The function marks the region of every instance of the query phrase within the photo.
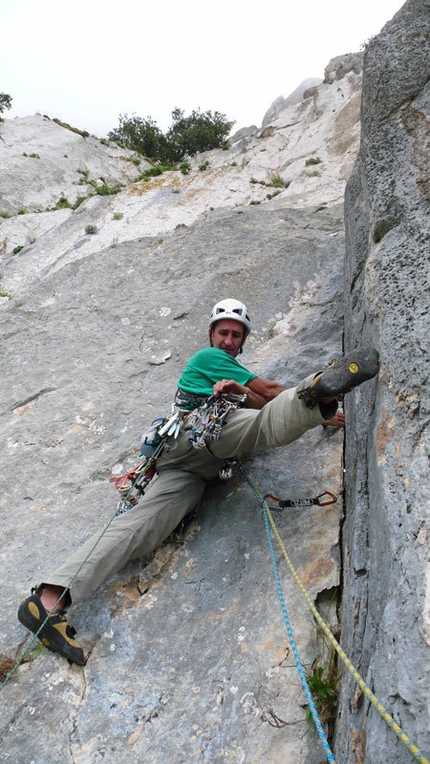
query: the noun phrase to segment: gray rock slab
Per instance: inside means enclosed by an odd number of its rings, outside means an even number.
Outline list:
[[[109,142],[102,143],[94,137],[82,135],[78,130],[68,129],[45,116],[36,115],[12,120],[5,120],[1,123],[0,138],[0,211],[16,214],[20,210],[31,212],[42,212],[48,207],[55,207],[60,198],[66,198],[72,206],[78,197],[95,191],[89,181],[110,186],[127,185],[149,164],[144,158],[140,159],[142,166],[139,171],[132,160],[137,155],[126,149],[120,149],[116,144]]]
[[[137,179],[150,162],[111,143],[107,145],[91,137],[86,138],[42,116],[0,122],[0,254],[1,276],[0,304],[12,296],[20,299],[27,286],[64,266],[110,247],[147,237],[163,237],[182,227],[191,225],[210,212],[258,205],[271,206],[275,200],[284,207],[315,209],[342,204],[345,185],[359,148],[361,75],[349,72],[334,86],[322,84],[316,88],[313,97],[287,107],[273,118],[265,131],[250,129],[233,136],[230,149],[208,151],[190,158],[190,172],[170,171],[149,180]],[[94,185],[121,188],[118,194],[106,195],[97,194]],[[57,209],[57,205],[69,202],[69,207]],[[85,199],[74,209],[77,198]]]
[[[0,630],[3,653],[15,660],[32,640],[16,619],[17,605],[43,569],[55,565],[112,517],[118,498],[107,479],[136,463],[140,434],[155,415],[167,413],[182,366],[193,351],[206,344],[206,327],[211,306],[221,295],[238,295],[248,303],[254,327],[243,362],[257,373],[290,385],[342,351],[342,209],[294,212],[275,199],[268,206],[213,211],[188,228],[181,228],[161,240],[149,237],[112,247],[64,266],[27,285],[20,300],[10,300],[2,306],[1,352],[5,363],[0,405],[4,447],[1,452],[2,571],[3,589]],[[208,490],[198,515],[182,537],[170,539],[153,560],[134,561],[89,600],[70,610],[70,619],[90,656],[83,670],[32,644],[28,658],[3,688],[2,745],[4,760],[15,762],[92,764],[101,760],[163,762],[284,761],[323,762],[322,746],[305,722],[305,704],[276,589],[261,507],[251,488],[234,481]],[[245,466],[260,490],[291,498],[311,497],[328,488],[340,497],[336,505],[284,511],[276,520],[292,561],[314,601],[339,585],[339,526],[342,515],[341,431],[317,428],[289,447],[262,455]],[[322,648],[308,607],[277,547],[279,575],[299,652],[307,671]]]

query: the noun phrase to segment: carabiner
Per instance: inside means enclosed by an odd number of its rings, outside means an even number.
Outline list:
[[[327,490],[317,496],[314,500],[316,504],[320,506],[324,506],[332,504],[337,502],[337,498],[334,494]],[[321,502],[320,498],[324,496],[329,496],[330,498],[331,499]]]

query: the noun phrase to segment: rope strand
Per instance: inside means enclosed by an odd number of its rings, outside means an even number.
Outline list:
[[[252,482],[243,465],[238,462],[241,471],[249,486],[258,498],[261,504],[265,505],[264,509],[267,513],[270,523],[288,566],[298,586],[310,608],[312,613],[333,647],[365,695],[375,708],[401,741],[405,745],[420,764],[430,764],[429,760],[423,756],[417,746],[412,743],[410,739],[398,724],[394,720],[373,692],[368,686],[337,641],[317,610],[311,598],[302,583],[289,557],[270,510],[259,491]]]
[[[293,653],[296,666],[309,707],[319,736],[326,754],[328,761],[336,764],[335,759],[331,750],[309,688],[298,651],[282,591],[278,567],[274,550],[270,529],[267,511],[265,507],[264,514],[265,526],[270,550],[276,585],[286,628],[291,648]]]

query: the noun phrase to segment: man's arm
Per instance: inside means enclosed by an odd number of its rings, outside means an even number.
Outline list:
[[[259,378],[255,378],[245,386],[233,380],[224,379],[214,384],[213,391],[215,395],[219,395],[223,393],[231,393],[241,395],[246,394],[247,398],[244,404],[245,408],[259,409],[263,408],[265,404],[279,395],[285,388],[277,383]],[[345,417],[343,412],[339,412],[331,419],[323,423],[323,427],[339,427],[343,428],[345,425]]]
[[[213,391],[215,395],[219,395],[223,393],[231,393],[239,395],[247,394],[247,397],[244,406],[248,408],[261,409],[266,403],[279,395],[285,388],[277,383],[259,378],[255,378],[244,386],[233,380],[224,379],[216,383],[213,387]]]
[[[257,377],[248,383],[247,386],[252,392],[262,397],[266,403],[273,399],[286,389],[286,388],[275,382],[274,381],[266,380]]]

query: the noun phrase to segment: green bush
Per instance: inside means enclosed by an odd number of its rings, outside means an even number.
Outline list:
[[[176,107],[172,113],[173,124],[169,129],[166,136],[168,144],[170,161],[179,162],[187,156],[192,156],[197,153],[217,148],[228,148],[227,139],[235,121],[228,121],[225,115],[218,112],[213,113],[209,111],[203,113],[199,110],[193,110],[190,116],[185,117],[183,110]]]
[[[145,119],[134,114],[130,117],[126,114],[119,116],[119,126],[108,133],[108,138],[113,141],[142,155],[158,160],[164,158],[166,139],[154,120],[149,116]]]
[[[91,197],[93,195],[91,194],[90,194],[86,196],[78,196],[76,200],[73,205],[73,209],[76,210],[82,203],[87,198]]]
[[[165,136],[150,116],[144,119],[134,114],[130,118],[127,114],[119,116],[119,126],[108,133],[108,138],[121,145],[160,163],[176,164],[197,153],[217,148],[228,148],[227,138],[235,121],[229,121],[223,113],[207,111],[203,113],[199,110],[193,110],[190,116],[186,117],[181,109],[175,108],[172,113],[172,124]]]
[[[162,174],[166,171],[174,169],[171,165],[158,164],[147,169],[139,176],[139,180],[146,180],[152,177],[158,176]]]
[[[316,708],[321,721],[326,724],[336,718],[338,703],[338,694],[337,687],[339,679],[335,663],[327,669],[322,666],[316,666],[306,676],[309,688],[313,697]],[[313,724],[313,718],[309,705],[306,708],[306,719],[309,724]]]
[[[305,161],[305,166],[307,166],[319,164],[323,161],[317,155],[317,157],[311,157]]]
[[[179,168],[182,174],[186,175],[190,173],[191,167],[190,163],[186,161],[183,161],[179,166]]]
[[[91,181],[90,183],[94,188],[97,194],[101,196],[115,195],[121,190],[121,186],[110,187],[106,184],[97,185],[97,181]]]
[[[0,93],[0,114],[1,114],[6,110],[10,109],[12,105],[12,97],[9,95],[4,93]],[[0,116],[0,121],[1,123],[2,119]]]
[[[61,197],[60,197],[55,206],[57,210],[66,208],[70,208],[71,206],[67,198],[63,196]]]

